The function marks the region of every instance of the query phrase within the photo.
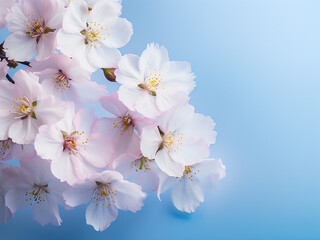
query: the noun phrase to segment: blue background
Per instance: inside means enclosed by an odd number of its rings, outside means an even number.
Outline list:
[[[63,225],[59,227],[49,226],[41,227],[32,218],[30,209],[19,211],[11,221],[0,226],[0,240],[27,239],[128,239],[132,240],[139,239],[218,239],[320,239],[320,140],[320,70],[319,65],[320,47],[320,1],[299,0],[123,0],[123,16],[130,20],[134,27],[134,34],[129,44],[122,49],[122,53],[132,53],[140,55],[148,43],[155,41],[166,47],[172,60],[190,61],[197,78],[197,86],[191,95],[191,102],[198,112],[211,116],[216,122],[218,135],[217,142],[212,149],[212,155],[222,159],[227,168],[227,177],[217,184],[215,189],[207,189],[204,202],[194,214],[184,214],[175,210],[171,202],[169,193],[164,194],[162,202],[158,201],[155,195],[148,196],[141,212],[135,213],[121,211],[117,219],[105,232],[95,232],[93,228],[85,224],[85,205],[71,211],[61,210]],[[101,71],[93,75],[97,81],[104,82]],[[108,88],[112,93],[118,85],[108,83]],[[0,40],[4,40],[7,33],[2,29]]]

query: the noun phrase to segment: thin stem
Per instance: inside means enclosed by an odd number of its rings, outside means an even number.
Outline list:
[[[22,64],[27,66],[30,67],[30,62],[28,61],[22,61],[24,62],[16,61],[20,64]]]
[[[9,81],[10,82],[13,84],[15,83],[13,79],[11,78],[9,74],[6,74],[6,77]]]

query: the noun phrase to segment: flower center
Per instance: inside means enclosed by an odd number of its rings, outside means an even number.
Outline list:
[[[133,162],[134,164],[135,169],[136,167],[136,172],[144,170],[144,172],[148,172],[146,171],[151,170],[150,163],[155,160],[148,159],[147,157],[142,156],[142,157],[138,159]]]
[[[191,181],[193,181],[194,174],[195,175],[201,171],[197,170],[193,171],[191,166],[185,166],[185,169],[183,175],[179,180],[180,183],[183,180],[181,179],[186,179],[186,178],[190,180]],[[179,178],[177,177],[176,177],[177,179]]]
[[[104,41],[109,34],[107,33],[108,29],[104,27],[99,24],[99,23],[92,21],[87,23],[87,29],[83,29],[80,33],[85,36],[85,40],[84,40],[86,45],[89,44],[93,47],[96,48],[98,45],[101,49],[102,47],[102,43],[101,45],[100,41]]]
[[[2,160],[10,153],[12,149],[13,143],[11,139],[11,138],[6,139],[8,140],[4,140],[0,141],[0,158],[1,158],[0,160]]]
[[[62,93],[65,89],[66,90],[70,88],[70,80],[72,79],[70,79],[64,74],[62,70],[59,69],[59,72],[55,74],[52,75],[53,79],[54,80],[56,85],[56,89],[61,91]]]
[[[33,184],[34,188],[30,191],[27,191],[25,194],[26,198],[25,200],[30,202],[30,205],[32,205],[35,203],[39,204],[40,202],[44,202],[45,200],[45,195],[49,193],[48,188],[47,190],[48,184],[44,185],[35,184],[35,183]]]
[[[163,80],[162,75],[161,73],[157,72],[157,69],[155,69],[154,72],[149,73],[144,76],[144,83],[139,84],[138,87],[139,87],[148,91],[150,95],[155,96],[156,96],[156,92],[159,87],[161,87],[163,90],[165,83],[161,80]]]
[[[70,134],[68,134],[65,132],[61,130],[64,140],[63,147],[63,151],[69,151],[69,154],[76,154],[80,151],[82,150],[86,150],[85,145],[86,144],[88,143],[88,138],[85,138],[83,130],[82,132],[75,131]]]
[[[33,101],[31,104],[31,101],[25,96],[21,97],[23,98],[17,99],[19,98],[14,98],[15,105],[13,106],[13,110],[9,110],[9,112],[14,114],[13,120],[14,119],[26,119],[30,114],[32,118],[37,119],[35,113],[34,114],[34,109],[37,105],[37,101]]]
[[[171,133],[171,131],[169,131],[169,133],[163,136],[163,139],[162,146],[160,144],[160,147],[162,147],[165,146],[168,150],[169,154],[172,151],[176,152],[178,149],[183,143],[183,133]]]
[[[113,123],[114,128],[119,128],[121,136],[122,135],[125,133],[128,133],[126,134],[131,135],[134,129],[134,124],[133,120],[130,116],[128,112],[125,117],[123,117],[119,116],[118,118],[119,120]]]
[[[95,205],[101,204],[104,206],[108,207],[115,203],[114,197],[116,196],[116,191],[113,190],[110,183],[106,184],[104,184],[100,182],[96,182],[97,187],[94,192],[91,198],[92,199],[92,203],[97,204]]]
[[[30,14],[28,14],[29,19],[28,19],[23,22],[27,24],[27,28],[26,33],[30,35],[32,38],[36,38],[41,36],[41,35],[45,33],[45,23],[42,17],[35,17],[35,15],[30,16]]]

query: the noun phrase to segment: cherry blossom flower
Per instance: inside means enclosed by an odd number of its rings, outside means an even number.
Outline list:
[[[4,49],[8,58],[18,61],[25,61],[31,59],[34,55],[35,51],[37,51],[36,59],[41,60],[48,58],[52,55],[56,46],[56,33],[55,31],[61,27],[64,10],[62,3],[56,0],[24,0],[24,2],[14,4],[11,9],[6,18],[6,26],[11,34],[6,40],[4,45]]]
[[[13,213],[17,210],[31,206],[34,219],[42,225],[50,223],[56,225],[60,225],[62,221],[59,214],[58,203],[64,206],[66,206],[61,193],[69,187],[66,183],[62,183],[56,178],[52,174],[50,170],[50,161],[41,159],[38,157],[33,158],[35,159],[29,160],[31,159],[20,161],[21,167],[9,167],[3,170],[3,173],[10,185],[10,188],[5,196],[6,205]]]
[[[100,169],[111,163],[113,152],[113,146],[106,135],[97,132],[93,130],[93,125],[96,120],[93,109],[87,110],[79,110],[76,115],[72,104],[69,104],[65,111],[65,118],[56,124],[42,126],[35,140],[35,148],[39,156],[43,158],[52,160],[51,169],[53,174],[62,181],[66,181],[71,185],[84,180],[90,177]]]
[[[158,197],[160,200],[160,194],[172,187],[172,200],[175,206],[178,210],[190,213],[195,211],[199,204],[204,201],[203,186],[207,185],[211,186],[215,186],[218,181],[225,177],[225,167],[219,158],[218,160],[212,159],[208,159],[202,162],[190,166],[186,166],[182,177],[171,177],[163,172],[159,172],[160,182],[158,192]]]
[[[136,112],[130,110],[119,100],[117,92],[109,96],[103,97],[100,101],[103,108],[115,116],[111,118],[107,117],[102,118],[98,120],[95,126],[96,130],[103,133],[108,134],[113,140],[115,148],[115,158],[123,154],[130,154],[136,157],[140,156],[140,142],[139,133],[141,133],[142,128],[146,126],[151,124],[155,124],[155,122],[142,116],[142,115]]]
[[[6,178],[4,177],[2,172],[5,167],[7,167],[6,165],[2,164],[0,164],[0,224],[1,224],[8,221],[13,217],[12,213],[5,203],[5,195],[8,190],[7,183],[8,183]]]
[[[150,44],[142,54],[140,58],[135,55],[126,55],[121,58],[118,64],[118,69],[115,70],[116,79],[121,85],[119,92],[119,98],[130,110],[134,110],[150,118],[154,118],[169,110],[175,106],[184,103],[188,102],[188,95],[193,89],[195,85],[193,79],[195,78],[191,70],[190,64],[186,62],[169,61],[167,50],[162,46],[160,48],[158,44]]]
[[[154,159],[149,159],[145,157],[141,154],[137,157],[133,156],[129,154],[123,154],[115,160],[113,165],[114,169],[118,171],[123,175],[125,179],[130,179],[130,181],[137,184],[142,187],[142,191],[152,192],[157,191],[159,182],[158,172],[158,168],[156,163]]]
[[[20,159],[24,158],[24,159],[28,158],[32,158],[35,154],[35,150],[33,144],[27,144],[23,145],[14,143],[12,140],[12,139],[9,138],[5,140],[0,140],[0,162],[2,161],[6,161],[15,158]]]
[[[44,124],[50,124],[58,121],[62,118],[64,105],[63,103],[59,102],[51,95],[45,95],[42,87],[38,82],[38,77],[31,73],[29,73],[23,70],[20,70],[14,75],[15,85],[7,81],[0,81],[0,140],[6,140],[10,137],[13,142],[21,144],[28,144],[33,142],[40,126]]]
[[[2,60],[0,63],[0,80],[4,80],[6,76],[7,72],[8,74],[9,67],[7,66],[7,62],[6,60]]]
[[[117,49],[125,45],[129,40],[133,32],[131,23],[124,19],[119,17],[121,14],[121,6],[118,2],[113,0],[105,1],[100,1],[93,6],[92,10],[89,10],[85,0],[72,0],[68,8],[63,21],[63,27],[58,33],[58,47],[65,55],[77,59],[82,65],[82,67],[87,69],[92,72],[99,68],[115,67],[121,55],[119,50]]]
[[[18,0],[0,0],[0,7],[1,5],[0,12],[0,30],[4,27],[5,23],[6,23],[5,18],[8,13],[10,9],[13,4],[18,2]]]
[[[161,117],[160,126],[148,126],[143,129],[141,136],[141,151],[144,156],[155,160],[160,169],[171,176],[182,177],[185,165],[191,165],[197,163],[199,159],[208,157],[209,153],[209,143],[214,142],[215,134],[210,132],[214,126],[212,120],[204,117],[195,117],[194,108],[190,105],[185,105],[171,110]],[[200,132],[192,130],[201,128]]]
[[[86,211],[86,218],[87,224],[92,225],[96,231],[102,231],[109,227],[109,226],[117,217],[118,213],[118,209],[123,210],[128,210],[134,212],[140,210],[143,205],[143,201],[147,195],[141,191],[141,187],[135,184],[124,180],[121,174],[115,171],[106,170],[103,172],[95,175],[90,178],[90,180],[84,183],[75,185],[63,193],[64,198],[67,204],[73,207],[90,202],[90,203]]]
[[[39,76],[39,80],[42,84],[44,88],[48,93],[53,95],[64,100],[68,100],[72,101],[76,103],[86,104],[98,102],[101,97],[107,95],[107,90],[106,92],[105,86],[99,85],[95,82],[90,81],[90,77],[91,73],[85,70],[79,65],[77,61],[66,56],[61,54],[56,54],[44,61],[35,61],[31,62],[31,66],[30,70]]]
[[[87,4],[89,8],[91,8],[97,3],[101,1],[112,1],[116,2],[120,4],[122,3],[122,0],[85,0],[85,1]],[[66,7],[70,4],[71,1],[72,3],[72,0],[62,0],[64,3]]]

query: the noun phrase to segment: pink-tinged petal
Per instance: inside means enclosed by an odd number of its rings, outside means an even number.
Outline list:
[[[68,205],[67,205],[64,198],[63,197],[63,193],[68,190],[69,190],[70,186],[65,182],[56,181],[52,181],[47,188],[49,192],[51,197],[58,203],[68,210],[73,209]]]
[[[120,101],[118,96],[118,92],[115,92],[109,96],[106,96],[100,99],[101,106],[106,110],[111,113],[115,116],[117,117],[121,116],[122,117],[126,115],[128,111],[128,108]]]
[[[6,60],[2,60],[0,63],[0,80],[4,80],[6,76],[7,72],[8,74],[9,67],[6,65],[8,64]]]
[[[61,1],[51,0],[42,0],[41,3],[41,9],[43,13],[44,19],[46,23],[46,26],[50,27],[52,29],[57,29],[62,27],[62,21],[65,14],[66,9],[64,7]],[[36,2],[39,4],[39,1]]]
[[[202,188],[200,183],[197,179],[193,179],[193,181],[183,180],[177,184],[176,185],[173,189],[172,192],[172,200],[174,205],[178,210],[183,211],[189,213],[194,212],[196,209],[200,204],[200,203],[204,201],[204,196]]]
[[[135,105],[138,100],[143,96],[141,95],[147,94],[144,90],[138,87],[130,89],[126,87],[123,85],[121,85],[118,92],[120,101],[122,101],[124,105],[126,105],[130,110],[135,111]]]
[[[25,193],[30,189],[26,188],[15,188],[10,190],[9,190],[5,196],[5,199],[6,205],[11,211],[13,213],[17,210],[22,209],[28,206],[29,204],[27,200],[26,202],[26,198]]]
[[[119,83],[124,85],[128,88],[137,88],[138,85],[144,81],[143,72],[142,74],[139,70],[139,59],[141,59],[137,56],[132,54],[130,54],[122,56],[118,64],[118,69],[115,70],[116,80]]]
[[[143,191],[152,192],[156,191],[158,189],[159,181],[158,172],[156,168],[156,164],[154,163],[149,163],[149,170],[144,170],[142,167],[142,170],[138,171],[138,172],[133,179],[132,182],[137,184],[141,187]]]
[[[135,132],[132,132],[129,136],[128,133],[124,132],[123,135],[118,135],[117,139],[115,140],[114,147],[114,154],[115,158],[125,153],[137,157],[140,155],[140,140],[138,136],[137,136]]]
[[[41,36],[36,48],[37,50],[36,60],[43,60],[48,58],[52,56],[55,52],[56,44],[57,44],[56,35],[58,33],[54,32],[52,32],[50,33],[44,34]]]
[[[223,164],[221,160],[222,159],[207,159],[198,164],[197,163],[194,167],[195,171],[199,170],[199,172],[197,176],[202,184],[206,185],[210,185],[208,186],[214,187],[219,180],[223,179],[226,175],[226,168]]]
[[[142,130],[141,139],[141,146],[140,144],[142,154],[146,157],[150,159],[154,159],[161,143],[162,142],[162,138],[160,135],[159,128],[158,130],[157,126],[147,126]]]
[[[61,180],[62,181],[66,181],[71,185],[72,185],[80,181],[77,176],[74,169],[73,163],[68,152],[63,152],[58,158],[54,159],[51,163],[51,170],[54,176]]]
[[[132,24],[127,20],[123,18],[115,18],[107,22],[107,29],[105,38],[106,39],[101,42],[106,46],[112,48],[118,48],[122,47],[128,43],[133,33],[133,31]]]
[[[154,125],[152,126],[154,126],[158,124],[158,122],[154,120],[144,117],[137,112],[130,112],[130,116],[131,116],[134,122],[134,126],[140,136],[142,131],[146,126]]]
[[[52,124],[57,122],[63,118],[66,107],[65,103],[60,101],[52,96],[48,96],[50,97],[44,99],[40,101],[36,107],[34,109],[35,114],[37,118],[37,120],[43,124]]]
[[[150,92],[145,91],[139,99],[138,97],[136,104],[135,102],[135,107],[136,111],[149,118],[155,118],[159,117],[162,113],[157,106],[155,102],[156,97],[153,96],[148,93]]]
[[[87,59],[87,54],[88,48],[87,50],[87,45],[85,45],[85,39],[83,35],[79,32],[79,34],[70,34],[62,29],[58,31],[57,36],[58,45],[57,48],[63,53],[69,57],[71,57],[76,58],[79,62],[80,64],[84,65],[88,64]]]
[[[189,98],[187,94],[183,92],[178,92],[176,89],[172,88],[165,88],[165,90],[158,89],[157,91],[157,95],[155,99],[155,102],[157,107],[161,112],[165,112],[171,109],[175,106],[180,105],[184,105],[188,103]]]
[[[43,89],[41,85],[39,83],[39,77],[32,73],[22,70],[18,70],[14,76],[15,86],[16,90],[20,96],[15,96],[13,97],[20,98],[24,96],[25,96],[32,102],[38,100],[38,99],[43,97]]]
[[[181,163],[185,165],[192,165],[198,163],[204,158],[209,156],[210,152],[209,145],[202,139],[201,139],[194,141],[190,141],[187,143],[184,142],[183,143],[176,152],[172,151],[171,150],[170,156],[176,161]]]
[[[114,127],[114,123],[120,119],[114,118],[100,118],[102,119],[98,119],[94,125],[93,132],[94,133],[101,133],[105,134],[111,139],[117,138],[119,134],[120,136],[120,132],[118,128]]]
[[[22,145],[18,144],[13,144],[12,148],[8,155],[6,155],[4,160],[9,160],[15,158],[19,159],[17,160],[28,159],[32,159],[35,155],[36,157],[36,152],[33,144],[26,144]]]
[[[110,181],[118,180],[122,180],[123,178],[123,177],[119,172],[111,170],[106,170],[101,173],[98,173],[94,175],[90,178],[90,180],[95,181],[106,184],[112,182]]]
[[[182,132],[186,135],[194,136],[196,138],[201,138],[205,140],[208,144],[214,144],[216,140],[217,133],[212,130],[215,128],[215,124],[212,119],[201,114],[195,114],[192,120],[181,128],[181,132]]]
[[[86,223],[89,225],[93,226],[96,231],[103,231],[107,228],[108,228],[111,223],[112,222],[117,218],[118,212],[117,207],[113,204],[109,206],[106,204],[104,205],[91,202],[86,211]]]
[[[86,182],[86,183],[74,185],[68,190],[63,193],[63,196],[66,202],[66,204],[72,207],[75,207],[79,205],[84,204],[90,201],[92,196],[94,192],[96,187],[96,183],[94,182]]]
[[[92,130],[93,125],[97,118],[94,114],[94,109],[92,108],[90,109],[82,109],[77,112],[73,120],[73,123],[75,127],[79,132],[83,131],[85,135],[86,134],[90,134]]]
[[[4,223],[10,220],[13,216],[10,210],[5,204],[5,200],[4,195],[3,196],[1,192],[0,193],[0,224]]]
[[[8,115],[9,116],[1,117],[0,118],[0,140],[4,140],[8,139],[8,132],[10,127],[14,120],[12,116]]]
[[[192,91],[195,86],[195,82],[193,81],[195,77],[193,73],[191,71],[191,67],[190,63],[186,62],[173,61],[169,61],[165,67],[163,79],[164,77],[166,84],[166,86],[170,86],[170,88],[173,88],[177,90],[175,91],[180,91],[184,92],[188,94]]]
[[[75,131],[74,125],[73,124],[73,120],[75,116],[75,107],[73,103],[74,102],[68,102],[65,104],[65,108],[63,112],[65,117],[55,124],[57,128],[70,134],[71,133]]]
[[[48,184],[50,181],[55,180],[55,178],[52,173],[50,169],[50,162],[37,156],[36,156],[32,159],[23,159],[20,163],[22,170],[27,172],[32,178],[32,182],[35,183],[39,184],[44,185]]]
[[[155,160],[160,169],[166,173],[170,176],[177,177],[181,177],[183,174],[185,167],[182,163],[176,162],[168,153],[166,149],[163,149],[158,151],[155,157]]]
[[[98,1],[98,3],[94,5],[93,9],[90,12],[90,18],[94,21],[101,24],[104,23],[110,19],[118,17],[121,15],[121,11],[122,7],[120,3],[119,5],[119,2],[113,0],[109,1]]]
[[[83,30],[86,26],[86,21],[88,17],[89,13],[88,8],[85,2],[84,1],[76,0],[74,1],[72,0],[68,7],[64,17],[63,24],[63,30],[69,33],[74,33],[79,34],[81,30]]]
[[[9,59],[13,59],[17,61],[26,61],[32,58],[34,55],[36,48],[36,39],[32,37],[24,32],[15,32],[10,35],[9,35],[4,44],[4,48],[6,53],[6,55]]]
[[[172,132],[179,128],[180,128],[185,124],[192,120],[192,119],[194,115],[194,107],[190,105],[186,105],[184,106],[180,106],[173,109],[169,111],[161,117],[160,125],[160,129],[167,134],[170,130]]]
[[[15,4],[14,4],[8,13],[6,17],[6,26],[9,32],[10,31],[12,33],[22,31],[20,32],[25,32],[27,28],[25,23],[24,22],[27,18],[27,17],[23,11],[22,8],[22,3],[17,3]],[[6,4],[7,3],[11,1],[5,0]],[[2,2],[1,5],[3,4]],[[1,8],[2,10],[2,5]]]
[[[170,188],[177,184],[177,179],[175,177],[171,177],[165,173],[161,171],[159,173],[159,185],[157,193],[158,198],[161,202],[160,195],[166,191]]]
[[[115,169],[122,174],[124,178],[128,178],[131,174],[133,170],[132,166],[131,166],[132,164],[137,158],[138,157],[125,153],[123,154],[122,154],[115,159],[113,163],[112,168]],[[139,156],[138,159],[139,158],[143,155],[139,155]]]
[[[141,72],[148,73],[152,72],[156,69],[159,71],[169,60],[167,49],[162,46],[160,48],[158,44],[150,43],[147,48],[142,54],[140,58],[139,64],[139,68]]]
[[[91,66],[83,66],[86,68],[88,67],[88,70],[92,69],[105,68],[112,68],[116,66],[121,56],[121,54],[119,50],[114,48],[112,48],[102,45],[97,44],[96,46],[90,48],[88,52],[88,62],[89,62]]]
[[[41,123],[37,120],[29,116],[25,119],[24,120],[18,119],[15,120],[11,125],[9,129],[8,135],[12,140],[14,142],[20,144],[29,144],[33,142],[38,131],[38,129]]]
[[[52,125],[44,125],[39,128],[39,132],[36,137],[35,140],[34,144],[38,155],[44,159],[48,159],[52,160],[57,158],[62,154],[63,150],[63,145],[64,141],[63,136],[60,130],[56,126]]]
[[[80,157],[85,161],[89,163],[93,166],[98,168],[102,168],[112,163],[113,159],[113,144],[109,140],[106,135],[102,134],[94,134],[88,138],[88,142],[85,146],[85,150],[79,151],[79,157]]]
[[[75,101],[79,101],[80,103],[89,104],[98,102],[100,98],[107,95],[108,93],[105,86],[104,85],[100,85],[95,82],[89,81],[71,81],[70,91],[71,91],[73,95],[72,100]]]
[[[60,226],[62,221],[60,217],[59,210],[56,202],[51,198],[50,193],[46,194],[43,200],[33,206],[32,210],[34,219],[42,225],[48,224],[50,223],[57,226]]]
[[[133,212],[140,210],[143,205],[143,200],[145,199],[146,195],[146,194],[141,191],[141,187],[139,185],[123,180],[121,181],[115,181],[115,182],[111,184],[111,188],[115,191],[116,191],[116,195],[114,196],[115,204],[116,205],[118,209],[125,210],[129,210]]]

